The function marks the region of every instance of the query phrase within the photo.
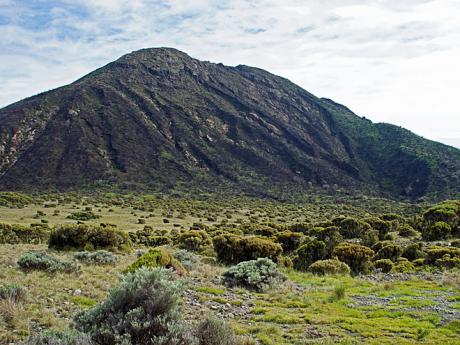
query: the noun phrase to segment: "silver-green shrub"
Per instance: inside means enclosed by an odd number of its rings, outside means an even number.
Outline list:
[[[173,279],[173,273],[167,269],[161,268],[151,269],[142,268],[123,276],[118,286],[111,290],[107,300],[93,308],[77,315],[75,319],[76,329],[89,334],[94,342],[99,345],[133,345],[137,344],[150,345],[190,345],[195,343],[195,339],[187,326],[181,319],[178,304],[178,297],[183,285],[181,281]]]
[[[77,332],[70,330],[61,332],[51,331],[46,331],[38,335],[32,336],[27,339],[22,345],[93,345],[93,343],[88,335]]]
[[[79,261],[87,264],[100,265],[114,265],[117,261],[117,256],[111,252],[104,250],[97,250],[99,251],[92,252],[84,251],[75,253],[74,258]]]
[[[44,252],[26,252],[18,259],[17,263],[21,269],[25,271],[40,270],[54,273],[55,272],[63,272],[68,273],[77,272],[79,268],[75,263],[63,261],[51,256]]]
[[[222,277],[223,283],[231,287],[239,286],[258,291],[263,291],[272,286],[284,278],[284,277],[280,272],[276,264],[271,260],[267,258],[258,258],[260,259],[242,262],[234,266],[233,266],[223,273]]]

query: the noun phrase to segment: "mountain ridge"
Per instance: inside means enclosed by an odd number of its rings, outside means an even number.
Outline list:
[[[0,110],[0,189],[49,188],[66,189],[92,185],[107,186],[124,184],[144,186],[148,189],[201,188],[211,190],[224,186],[252,194],[275,194],[281,190],[286,193],[307,191],[311,188],[333,191],[338,189],[396,197],[417,198],[427,195],[444,197],[459,195],[460,150],[424,139],[411,132],[389,124],[376,124],[353,113],[350,109],[331,100],[317,97],[286,79],[254,67],[240,65],[233,67],[197,60],[174,48],[147,48],[127,54],[68,85],[19,101]]]

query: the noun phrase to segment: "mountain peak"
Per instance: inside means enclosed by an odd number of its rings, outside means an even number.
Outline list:
[[[129,53],[72,84],[14,104],[0,110],[0,189],[42,187],[64,189],[98,185],[111,186],[134,184],[145,188],[167,190],[181,186],[209,190],[226,187],[230,190],[262,195],[277,193],[304,193],[314,187],[329,191],[344,190],[399,197],[419,198],[425,195],[458,196],[460,183],[460,151],[421,138],[407,131],[401,131],[393,126],[376,125],[355,115],[345,107],[329,100],[318,98],[285,79],[256,68],[245,66],[230,67],[197,60],[174,48],[148,48]]]
[[[145,48],[138,50],[132,52],[124,55],[118,60],[132,60],[165,59],[177,58],[182,59],[193,59],[187,54],[177,49],[169,47],[154,47],[150,48]]]

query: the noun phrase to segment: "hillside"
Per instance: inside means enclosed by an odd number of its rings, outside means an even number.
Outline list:
[[[440,198],[460,196],[460,150],[424,139],[404,129],[388,124],[375,124],[352,113],[349,109],[330,100],[318,98],[285,79],[256,68],[245,66],[232,67],[196,60],[175,49],[162,48],[141,50],[126,55],[71,84],[18,102],[0,110],[0,189],[24,190],[32,188],[65,190],[93,187],[124,188],[146,188],[158,190],[188,190],[192,188],[211,191],[224,188],[256,195],[275,195],[279,193],[303,192],[316,187],[329,191],[340,189],[395,197],[416,198],[427,196]]]

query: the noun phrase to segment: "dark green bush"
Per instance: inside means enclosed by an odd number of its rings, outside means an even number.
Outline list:
[[[268,239],[255,237],[242,237],[234,235],[225,234],[214,237],[213,240],[214,247],[219,261],[230,264],[245,261],[254,260],[258,258],[270,258],[272,261],[277,262],[279,257],[283,251],[281,246]]]
[[[424,251],[423,252],[423,247],[422,243],[418,242],[420,243],[415,243],[405,247],[401,256],[408,259],[408,260],[413,261],[419,259],[423,259],[426,255]]]
[[[75,331],[68,330],[66,331],[46,331],[40,334],[29,337],[27,341],[20,344],[24,345],[92,345],[94,344],[89,336],[85,334]]]
[[[93,212],[94,211],[88,210],[90,211],[86,210],[84,211],[80,211],[72,213],[66,218],[74,220],[85,221],[92,220],[100,218],[101,217]]]
[[[164,245],[172,245],[172,239],[168,236],[166,236],[167,231],[163,230],[155,230],[150,226],[145,225],[143,229],[135,232],[130,232],[129,235],[131,242],[148,246],[155,246],[153,247]]]
[[[437,222],[435,223],[430,225],[422,229],[422,238],[428,241],[433,241],[447,239],[450,235],[452,231],[451,227],[448,223],[444,222]]]
[[[389,259],[394,262],[400,257],[403,252],[403,250],[400,246],[391,243],[384,246],[380,249],[377,252],[374,257],[374,260],[387,259]]]
[[[413,237],[418,235],[418,233],[411,225],[407,224],[403,224],[398,228],[398,232],[399,236],[404,237]]]
[[[271,260],[267,258],[258,258],[260,259],[242,262],[230,268],[222,274],[223,283],[231,287],[236,286],[244,287],[250,289],[261,292],[277,283],[282,277],[281,273],[280,273],[276,264]]]
[[[379,242],[379,232],[376,230],[371,230],[369,231],[363,232],[361,235],[361,244],[368,247],[372,247]]]
[[[338,259],[334,258],[334,259],[319,260],[313,263],[309,266],[307,271],[315,275],[321,275],[319,276],[328,275],[350,275],[350,270],[349,266],[345,263],[338,260]]]
[[[178,307],[178,299],[182,286],[182,282],[173,280],[171,272],[165,269],[144,269],[125,275],[118,286],[111,290],[107,300],[93,308],[77,315],[75,321],[77,329],[88,334],[97,345],[188,345],[194,343],[194,338],[186,325],[180,318],[180,313]]]
[[[383,220],[379,218],[375,217],[369,217],[371,218],[366,218],[364,221],[369,224],[374,230],[378,231],[380,241],[381,240],[383,240],[385,236],[389,233],[391,229],[391,225],[389,221]]]
[[[435,262],[435,266],[449,269],[456,268],[460,268],[460,257],[454,256],[452,256],[448,254],[446,254],[441,258],[436,260]]]
[[[52,273],[57,272],[61,272],[70,273],[78,271],[78,267],[75,263],[62,261],[56,258],[51,256],[44,252],[26,252],[19,258],[17,263],[21,269],[25,271],[40,270],[50,272]]]
[[[332,253],[332,252],[336,245],[337,245],[342,242],[343,242],[343,238],[338,227],[333,226],[329,226],[331,227],[322,228],[318,231],[315,234],[318,240],[323,241],[326,245],[328,253]]]
[[[173,241],[172,240],[170,237],[166,236],[157,236],[153,235],[155,236],[148,236],[145,241],[144,244],[147,246],[156,247],[158,246],[171,245]]]
[[[313,228],[314,226],[310,223],[297,223],[295,224],[289,225],[287,229],[290,231],[295,232],[299,232],[308,235]]]
[[[303,233],[288,231],[290,230],[287,230],[276,234],[276,241],[282,246],[284,254],[285,253],[289,253],[296,250],[301,244],[305,241],[306,237]]]
[[[380,260],[376,260],[373,264],[374,264],[374,268],[377,269],[381,270],[381,272],[386,273],[390,272],[393,268],[394,266],[393,261],[392,261],[389,259],[378,259]]]
[[[341,218],[340,217],[332,220],[335,225],[340,228],[340,234],[345,238],[359,238],[363,233],[371,230],[371,226],[367,223],[356,219],[351,217]]]
[[[333,255],[338,257],[339,260],[348,264],[353,274],[366,273],[368,272],[371,265],[370,260],[374,256],[374,251],[367,247],[361,245],[348,243],[340,243],[334,250]]]
[[[49,238],[51,230],[48,226],[40,225],[28,226],[28,227],[15,224],[11,224],[0,223],[0,244],[17,244],[22,243],[35,244],[46,243]]]
[[[86,225],[80,225],[67,224],[56,226],[55,228],[51,233],[49,241],[49,248],[60,250],[93,250],[102,249],[120,251],[126,251],[131,250],[131,242],[127,233],[115,229],[111,227],[94,227]]]
[[[117,261],[117,256],[112,253],[113,252],[102,250],[97,250],[99,251],[89,252],[86,251],[74,253],[74,258],[79,261],[87,264],[100,265],[115,265]]]
[[[439,222],[447,223],[452,229],[457,227],[460,222],[460,201],[449,200],[436,205],[424,212],[422,216],[424,228]]]
[[[186,232],[185,232],[178,235],[175,241],[178,247],[182,249],[199,252],[204,250],[204,249],[208,248],[212,245],[212,241],[210,237],[205,230],[191,230]]]
[[[27,205],[32,203],[33,199],[26,195],[14,192],[0,192],[0,206],[22,208]]]
[[[446,255],[451,258],[459,258],[460,260],[460,248],[446,247],[435,246],[430,248],[426,251],[425,263],[431,265],[436,265],[436,261],[440,259],[446,258]]]
[[[321,260],[327,258],[328,254],[327,247],[323,241],[319,241],[315,239],[301,246],[296,252],[296,254],[293,260],[294,269],[302,271],[306,271],[310,265],[316,261]]]
[[[180,274],[184,274],[185,270],[181,264],[172,256],[170,252],[163,248],[153,248],[146,253],[142,254],[139,258],[125,269],[124,273],[133,273],[143,267],[148,268],[169,268],[174,270]]]
[[[395,263],[393,267],[392,272],[406,273],[411,272],[415,270],[415,267],[413,263],[404,258],[399,258],[397,262]]]

